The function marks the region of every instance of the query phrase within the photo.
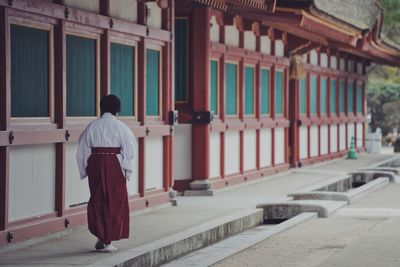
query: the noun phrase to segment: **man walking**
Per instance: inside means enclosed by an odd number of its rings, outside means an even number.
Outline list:
[[[101,98],[100,105],[101,117],[90,123],[80,137],[78,142],[77,159],[81,180],[88,176],[90,192],[90,197],[87,208],[88,222],[89,231],[98,238],[95,247],[97,251],[106,252],[114,252],[119,250],[111,244],[111,241],[129,237],[129,212],[127,188],[126,181],[131,176],[133,169],[133,161],[136,149],[136,140],[132,132],[128,126],[116,119],[116,115],[120,112],[121,104],[119,99],[114,95],[108,95]]]

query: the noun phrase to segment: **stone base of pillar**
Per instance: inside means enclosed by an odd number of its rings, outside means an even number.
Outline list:
[[[211,186],[211,183],[207,180],[196,180],[191,183],[190,184],[190,190],[186,190],[184,194],[186,196],[213,196],[214,194],[213,190],[210,190]]]

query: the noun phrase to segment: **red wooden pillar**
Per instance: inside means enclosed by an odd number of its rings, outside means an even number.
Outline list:
[[[65,128],[66,108],[66,44],[65,23],[62,19],[55,27],[54,42],[54,60],[55,62],[54,67],[55,89],[55,119],[59,129]],[[56,193],[55,206],[58,216],[63,216],[65,212],[65,155],[66,143],[56,143],[56,176],[55,191]]]
[[[239,77],[238,81],[239,81],[238,85],[239,95],[239,118],[243,123],[244,119],[244,89],[245,91],[244,85],[245,73],[244,60],[242,59],[239,63]],[[243,173],[244,169],[244,130],[239,131],[240,141],[240,150],[239,148],[240,154],[240,173]],[[240,32],[241,39],[243,40],[244,33]]]
[[[138,44],[138,65],[142,67],[138,67],[138,119],[141,126],[145,126],[146,102],[146,48],[145,39],[142,39]],[[145,189],[145,138],[138,138],[138,164],[139,192],[141,197],[144,197]]]
[[[284,74],[284,90],[283,94],[284,98],[284,104],[283,102],[284,108],[284,118],[287,119],[289,118],[289,69],[285,67]],[[285,145],[284,152],[284,163],[287,164],[289,163],[289,159],[290,153],[289,154],[290,149],[289,142],[289,131],[290,123],[288,128],[287,126],[284,130]]]
[[[275,98],[276,92],[276,85],[275,76],[276,68],[274,64],[271,68],[271,94],[270,92],[271,99],[270,104],[271,102],[271,117],[274,121],[276,119],[275,112],[276,108],[276,96]],[[274,166],[275,166],[275,127],[271,128],[271,165]],[[275,55],[275,51],[273,49],[273,51]],[[274,44],[273,48],[275,46]],[[274,40],[273,43],[275,42]]]
[[[11,99],[10,76],[10,33],[8,25],[8,13],[6,8],[0,8],[0,61],[4,64],[0,64],[0,131],[6,131],[9,126],[9,121],[11,113],[11,105],[10,107]],[[9,174],[9,147],[5,146],[0,147],[0,231],[7,229],[8,219],[8,184]]]
[[[299,115],[300,93],[299,81],[292,79],[289,84],[290,103],[289,104],[289,119],[291,123],[290,132],[290,139],[291,137],[290,143],[292,144],[291,148],[290,163],[291,167],[295,167],[298,166],[299,158],[299,127],[297,123],[299,119]]]
[[[219,80],[219,91],[220,97],[219,102],[220,108],[219,110],[221,122],[225,122],[225,90],[225,63],[226,59],[224,54],[220,59],[219,72],[220,75]],[[220,155],[220,174],[222,178],[225,176],[225,134],[222,130],[220,137],[221,142]],[[224,30],[223,30],[219,32],[222,32],[222,37],[224,34]],[[224,29],[224,26],[219,27]]]
[[[100,45],[101,43],[100,50],[100,63],[101,61],[100,70],[100,95],[103,96],[108,95],[110,92],[110,45],[109,30],[104,30],[104,32],[101,36]]]
[[[192,85],[193,91],[193,111],[209,111],[209,78],[210,72],[209,68],[210,62],[210,8],[206,7],[194,7],[192,20],[193,24],[193,30],[192,41],[194,54],[193,75]],[[192,129],[192,178],[195,180],[207,180],[209,177],[209,144],[210,140],[209,124],[193,124]]]

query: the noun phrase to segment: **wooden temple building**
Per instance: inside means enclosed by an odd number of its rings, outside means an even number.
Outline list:
[[[383,15],[382,8],[373,0],[348,1],[336,0],[139,0],[0,0],[0,247],[86,223],[86,205],[89,195],[87,180],[80,180],[75,159],[77,139],[88,123],[100,115],[98,104],[101,96],[112,93],[122,98],[122,110],[119,118],[131,128],[139,143],[134,174],[128,184],[129,197],[131,210],[138,210],[168,202],[170,189],[199,194],[211,194],[213,190],[294,168],[346,155],[353,137],[359,152],[365,148],[366,114],[365,98],[366,72],[371,63],[400,65],[400,50],[381,38]]]

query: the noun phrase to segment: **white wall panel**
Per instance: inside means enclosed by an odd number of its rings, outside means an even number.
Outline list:
[[[345,71],[346,64],[344,59],[342,58],[341,57],[339,64],[339,69],[343,71],[344,69]]]
[[[321,126],[320,127],[321,145],[321,155],[325,155],[328,154],[328,144],[329,146],[328,138],[329,140],[328,133],[328,126],[324,125],[323,125]]]
[[[348,60],[347,64],[348,62],[348,69],[346,69],[350,72],[354,72],[355,70],[355,62],[352,60]]]
[[[238,47],[239,45],[239,32],[236,27],[237,26],[231,25],[233,26],[225,26],[225,44],[228,45]]]
[[[150,10],[150,15],[147,20],[147,24],[148,26],[161,29],[162,27],[162,9],[158,6],[157,2],[147,2],[146,4],[147,6]]]
[[[321,53],[321,66],[325,68],[329,67],[328,66],[328,57],[326,53]]]
[[[362,147],[363,145],[363,138],[364,140],[363,131],[363,124],[361,123],[357,123],[357,147]]]
[[[339,138],[340,142],[339,146],[341,152],[342,151],[346,149],[346,125],[344,124],[340,124],[339,129]]]
[[[319,155],[319,139],[318,130],[318,126],[311,126],[310,129],[310,157],[315,157]]]
[[[331,56],[330,68],[335,69],[337,69],[337,57],[335,56]]]
[[[245,31],[244,34],[244,48],[250,50],[255,51],[256,49],[256,37],[252,31]]]
[[[348,123],[347,128],[347,133],[348,131],[347,135],[348,141],[347,145],[348,143],[348,148],[350,148],[350,146],[352,138],[353,136],[355,139],[355,124],[353,123]]]
[[[225,132],[225,145],[224,149],[225,163],[225,174],[227,175],[237,173],[239,173],[240,169],[240,136],[239,132],[233,131],[227,131],[229,132]]]
[[[161,188],[163,187],[163,137],[151,137],[145,139],[145,188],[146,190],[150,189]]]
[[[308,158],[308,127],[304,126],[300,127],[299,128],[299,157],[300,159],[304,159]]]
[[[276,40],[275,43],[275,56],[280,57],[284,57],[284,44],[282,40]]]
[[[210,177],[219,177],[220,175],[220,159],[221,139],[220,135],[221,136],[219,132],[214,132],[210,133],[210,153],[209,157],[210,163],[209,161],[210,171]]]
[[[269,37],[267,36],[261,36],[260,39],[261,46],[260,49],[261,53],[267,54],[271,54],[271,41]]]
[[[310,64],[314,65],[318,65],[318,52],[316,50],[312,50],[311,52],[310,50]]]
[[[138,153],[138,145],[136,148],[135,157],[133,163],[133,172],[129,180],[128,182],[127,180],[127,185],[128,193],[129,195],[133,195],[139,193],[139,179],[138,164],[139,160]],[[137,143],[138,143],[137,137],[136,139]]]
[[[358,62],[357,65],[357,73],[360,75],[364,74],[363,73],[363,64],[360,62]]]
[[[47,145],[14,146],[10,148],[9,162],[9,201],[8,205],[9,211],[9,221],[12,221],[55,211],[55,145],[51,144]]]
[[[336,125],[330,125],[330,149],[331,153],[339,152],[338,151],[338,126]]]
[[[72,205],[74,205],[88,202],[90,195],[87,176],[83,181],[80,177],[76,159],[77,145],[76,141],[73,143],[66,143],[66,158],[65,165],[66,163],[65,172],[65,208],[69,208]]]
[[[285,132],[284,128],[276,128],[275,131],[275,147],[274,151],[275,161],[275,165],[284,163],[285,161]]]
[[[244,170],[251,170],[256,169],[257,146],[256,143],[256,131],[254,130],[248,130],[244,132],[243,136],[244,140]]]
[[[210,22],[211,26],[210,31],[210,41],[214,42],[219,43],[220,37],[220,29],[215,16],[212,16]]]
[[[271,129],[261,129],[260,132],[260,167],[267,167],[272,165],[272,140]]]
[[[192,167],[191,169],[192,153],[192,126],[189,124],[179,124],[175,126],[174,134],[173,149],[174,178],[174,180],[180,180],[191,179],[191,175]]]
[[[110,16],[126,20],[133,22],[137,22],[137,1],[127,0],[114,0],[110,1]]]
[[[90,11],[95,13],[99,13],[99,0],[65,0],[65,5],[73,7],[87,11]]]

